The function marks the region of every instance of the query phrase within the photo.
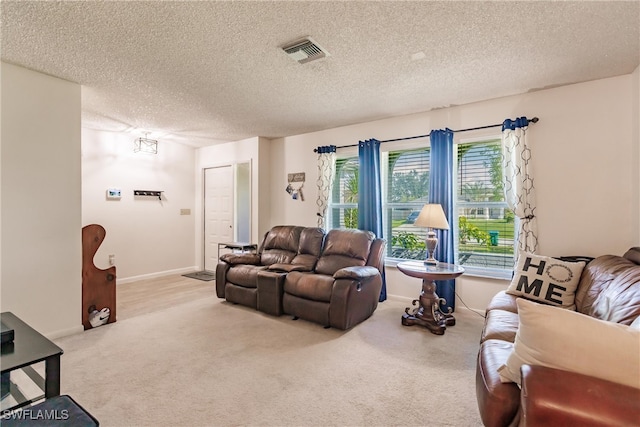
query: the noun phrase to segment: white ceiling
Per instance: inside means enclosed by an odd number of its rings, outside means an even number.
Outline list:
[[[640,64],[640,1],[468,2],[396,1],[208,2],[30,2],[1,1],[2,60],[82,84],[83,127],[123,132],[151,131],[150,136],[198,146],[256,136],[275,137],[299,134],[351,124],[515,94],[549,87],[631,73]],[[302,65],[289,58],[279,47],[309,34],[331,56]],[[412,60],[412,54],[424,52],[424,59]]]

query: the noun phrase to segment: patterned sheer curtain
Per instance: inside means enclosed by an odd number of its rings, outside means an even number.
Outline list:
[[[335,176],[336,149],[336,145],[330,145],[328,146],[321,146],[317,148],[318,158],[318,177],[317,181],[318,193],[318,197],[316,203],[318,208],[317,215],[317,225],[321,228],[325,228],[325,222],[329,200]]]
[[[372,232],[379,238],[383,238],[383,233],[381,179],[380,144],[378,140],[373,139],[359,142],[359,165],[360,169],[358,185],[358,229],[367,230]],[[384,266],[383,265],[382,278],[382,290],[379,298],[379,302],[386,301],[386,282]]]
[[[454,162],[453,139],[454,132],[448,128],[444,130],[431,130],[430,135],[430,175],[429,198],[430,203],[436,203],[441,204],[450,227],[454,224],[454,209],[453,204],[454,198],[453,181],[454,177],[453,172]],[[438,237],[438,244],[434,255],[436,259],[442,262],[454,264],[454,236],[453,227],[449,230],[434,230]],[[455,280],[436,281],[436,292],[440,297],[445,299],[446,303],[441,303],[441,309],[446,312],[455,310]]]
[[[529,121],[525,116],[512,120],[508,119],[503,122],[502,131],[502,141],[505,200],[519,220],[519,230],[517,238],[517,252],[514,257],[516,265],[519,252],[535,253],[538,245],[537,221],[535,216],[536,212],[534,179],[532,173],[531,152],[527,142],[526,133]]]

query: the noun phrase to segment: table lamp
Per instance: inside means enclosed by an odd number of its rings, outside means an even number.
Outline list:
[[[426,246],[428,254],[428,258],[423,262],[427,265],[437,265],[438,261],[434,258],[433,254],[438,244],[438,239],[433,229],[440,229],[449,230],[449,225],[444,213],[442,206],[439,204],[425,204],[422,209],[414,224],[420,227],[425,227],[429,228],[426,239]]]

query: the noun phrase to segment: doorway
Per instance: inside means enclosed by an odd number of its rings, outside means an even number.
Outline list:
[[[203,226],[204,240],[204,271],[214,272],[220,255],[219,250],[219,244],[229,242],[251,242],[251,162],[235,164],[204,169],[204,222]]]

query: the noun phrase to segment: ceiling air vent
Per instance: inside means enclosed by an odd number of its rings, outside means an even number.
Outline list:
[[[314,42],[311,38],[308,37],[282,47],[283,51],[293,59],[302,64],[318,59],[329,56],[329,53],[321,48],[318,44]]]

